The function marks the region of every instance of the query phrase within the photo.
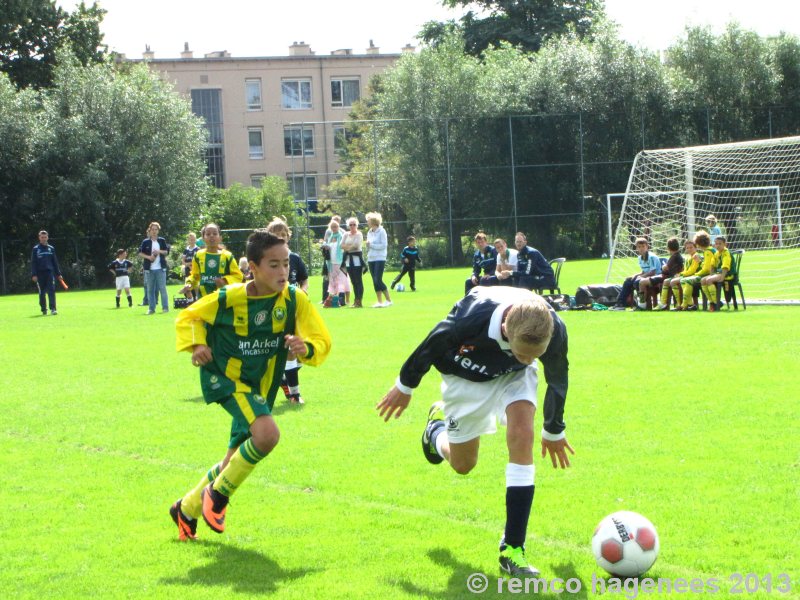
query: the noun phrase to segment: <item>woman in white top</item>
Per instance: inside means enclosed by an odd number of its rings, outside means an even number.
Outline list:
[[[346,220],[347,228],[343,235],[340,246],[343,252],[343,264],[349,275],[352,285],[354,296],[353,308],[363,308],[362,302],[364,289],[362,276],[365,269],[364,259],[362,251],[363,235],[358,229],[358,221],[355,217],[351,217]]]
[[[382,218],[380,214],[376,212],[366,213],[366,218],[369,229],[367,235],[368,265],[378,302],[372,308],[387,307],[392,304],[387,286],[382,280],[387,255],[388,239],[385,229],[381,226]],[[381,299],[385,295],[385,302]]]

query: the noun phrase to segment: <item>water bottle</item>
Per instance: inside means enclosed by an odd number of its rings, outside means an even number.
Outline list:
[[[573,296],[569,296],[569,307],[570,309],[574,309],[576,308],[576,304],[575,297]]]

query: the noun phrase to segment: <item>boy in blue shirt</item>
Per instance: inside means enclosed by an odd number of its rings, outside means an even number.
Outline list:
[[[640,280],[661,274],[662,270],[661,261],[659,257],[649,251],[649,242],[644,238],[637,238],[635,242],[637,255],[640,256],[638,260],[641,272],[625,279],[619,296],[615,305],[611,310],[625,310],[627,306],[627,299],[638,286]]]
[[[116,308],[120,308],[121,292],[124,288],[127,296],[128,306],[132,308],[132,298],[130,290],[129,270],[133,265],[132,261],[127,260],[127,251],[123,249],[119,249],[116,253],[116,258],[106,267],[115,275],[116,297]]]
[[[495,275],[497,260],[497,251],[488,241],[485,233],[481,231],[476,234],[474,238],[475,245],[477,249],[474,254],[472,264],[473,268],[471,276],[465,282],[465,296],[474,287],[480,285],[483,278],[489,277]],[[480,275],[483,271],[483,277]]]
[[[57,316],[55,290],[55,279],[62,277],[54,247],[48,244],[49,236],[47,231],[41,230],[38,235],[39,243],[32,249],[31,264],[31,275],[33,282],[37,284],[39,289],[39,304],[43,316],[47,316],[47,308],[46,299],[49,300],[50,313]]]
[[[401,251],[402,266],[401,271],[391,283],[391,289],[394,290],[396,285],[407,272],[409,274],[410,286],[411,291],[416,291],[415,284],[415,272],[417,263],[421,264],[421,259],[419,255],[419,251],[416,247],[416,240],[414,236],[407,236],[407,246]]]

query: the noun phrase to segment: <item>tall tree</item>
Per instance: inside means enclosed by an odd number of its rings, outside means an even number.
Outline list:
[[[488,48],[506,42],[528,51],[537,52],[546,41],[556,36],[571,32],[582,38],[590,33],[597,22],[604,19],[605,11],[604,0],[443,0],[442,5],[452,8],[478,5],[479,11],[470,10],[457,21],[426,23],[420,35],[422,40],[432,45],[438,45],[451,33],[458,32],[463,35],[465,52],[478,57]]]
[[[72,14],[56,6],[55,0],[3,0],[3,10],[0,14],[0,71],[6,72],[18,88],[45,88],[52,85],[54,68],[56,64],[58,50],[66,47],[84,66],[102,61],[105,54],[100,26],[106,11],[98,7],[96,2],[89,8],[82,1]]]

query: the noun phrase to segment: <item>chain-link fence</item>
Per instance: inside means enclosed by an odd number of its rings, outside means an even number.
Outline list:
[[[783,107],[758,107],[727,110],[708,108],[677,111],[528,115],[491,118],[464,117],[415,120],[305,122],[292,124],[305,133],[285,149],[292,160],[288,177],[298,206],[344,215],[357,214],[363,223],[363,207],[375,208],[382,213],[392,246],[389,263],[398,257],[408,234],[414,233],[430,266],[469,264],[469,242],[476,231],[511,240],[517,230],[526,233],[530,242],[549,257],[599,257],[608,252],[610,237],[605,195],[625,190],[635,154],[644,149],[692,146],[793,135],[800,133],[800,110]],[[612,206],[612,226],[617,221],[619,206]]]
[[[610,224],[606,208],[606,194],[625,191],[634,157],[642,149],[681,147],[800,134],[800,109],[789,107],[760,107],[723,110],[711,108],[668,112],[654,111],[528,115],[488,118],[469,117],[378,121],[309,122],[293,124],[306,134],[287,136],[285,152],[290,159],[286,175],[299,211],[307,216],[307,229],[295,230],[291,248],[300,254],[314,275],[320,272],[322,258],[318,243],[332,214],[357,215],[365,231],[364,211],[373,208],[382,213],[390,241],[388,268],[399,267],[399,255],[409,234],[416,236],[425,267],[469,265],[473,235],[481,229],[491,238],[501,237],[511,242],[517,230],[548,257],[599,257],[609,250],[609,236],[618,218],[619,205],[612,206]],[[70,284],[79,287],[112,286],[113,276],[101,267],[108,262],[94,255],[97,237],[51,239]],[[29,256],[36,239],[24,240],[0,240],[0,285],[3,293],[31,289]],[[243,255],[249,229],[223,231],[224,244],[238,257]],[[135,263],[132,284],[141,284],[141,262],[137,255],[140,240],[132,240],[128,258]],[[184,240],[168,240],[174,244],[169,261],[177,279]]]

